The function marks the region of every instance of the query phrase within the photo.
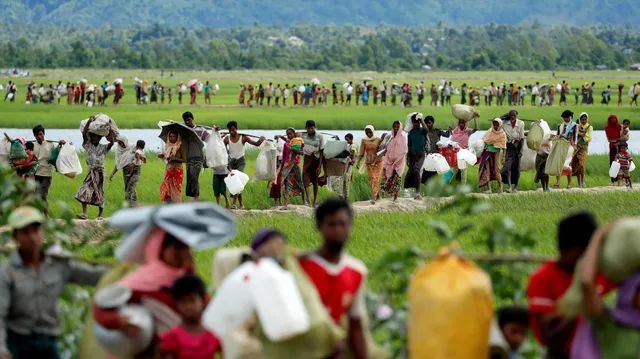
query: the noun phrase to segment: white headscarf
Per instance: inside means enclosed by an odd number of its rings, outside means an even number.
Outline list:
[[[125,147],[123,148],[119,143],[116,146],[116,168],[121,169],[133,163],[135,159],[135,145],[129,145],[128,139],[124,135],[120,134],[117,139],[118,142],[120,141],[124,143]]]
[[[371,125],[369,125],[365,127],[365,135],[367,140],[371,141],[377,138],[377,137],[375,133],[375,128]],[[366,130],[368,129],[372,131],[372,136],[370,137],[369,138],[366,134]]]

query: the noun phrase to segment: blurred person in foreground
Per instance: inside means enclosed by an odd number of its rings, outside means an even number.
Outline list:
[[[61,333],[58,300],[69,283],[94,286],[108,268],[93,267],[74,261],[68,257],[57,254],[62,249],[58,246],[53,246],[48,251],[43,251],[45,217],[39,210],[27,206],[15,209],[8,218],[8,225],[18,246],[0,266],[0,331],[0,359],[59,359],[58,338]]]

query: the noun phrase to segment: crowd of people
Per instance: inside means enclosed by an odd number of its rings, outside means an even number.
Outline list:
[[[327,175],[327,165],[331,160],[324,157],[324,147],[329,139],[317,131],[315,120],[306,121],[303,132],[288,127],[284,136],[276,136],[275,140],[283,143],[277,157],[277,179],[269,182],[270,196],[276,206],[286,210],[291,199],[300,196],[304,204],[315,207],[320,186],[327,185],[339,198],[348,199],[355,169],[369,178],[372,205],[386,195],[397,201],[402,189],[413,189],[417,200],[421,200],[421,185],[444,174],[424,165],[431,155],[442,154],[450,169],[444,176],[448,182],[458,181],[466,185],[468,171],[475,167],[460,165],[457,154],[461,150],[473,151],[478,161],[478,187],[491,194],[493,181],[497,192],[517,193],[522,170],[520,164],[528,133],[514,108],[503,116],[492,120],[492,127],[483,136],[480,149],[471,145],[469,139],[478,129],[477,111],[471,121],[459,120],[456,128],[438,129],[434,117],[415,112],[409,115],[407,123],[411,128],[403,129],[403,124],[395,120],[388,133],[378,134],[373,126],[366,126],[360,145],[354,143],[352,133],[345,136],[348,157],[344,162],[345,170],[338,175]],[[136,189],[142,173],[141,168],[147,161],[144,141],[130,141],[122,134],[103,136],[89,131],[93,116],[83,128],[83,142],[88,170],[85,180],[75,197],[83,206],[77,218],[86,220],[88,206],[98,207],[98,218],[102,220],[106,174],[105,159],[112,147],[116,147],[116,165],[108,179],[112,180],[117,171],[122,170],[125,187],[125,201],[134,207],[139,205]],[[561,177],[567,177],[567,189],[572,189],[572,178],[577,177],[578,187],[586,188],[585,171],[589,146],[594,132],[587,113],[581,113],[576,120],[572,111],[566,110],[561,113],[562,121],[554,135],[545,136],[535,156],[535,182],[540,184],[543,191],[560,188]],[[159,191],[160,202],[175,203],[182,201],[184,181],[186,185],[185,195],[197,201],[201,196],[200,177],[205,161],[202,149],[183,140],[179,131],[169,131],[164,149],[156,156],[166,162],[166,172]],[[10,163],[18,176],[37,181],[39,193],[46,202],[51,184],[53,165],[48,161],[57,145],[45,139],[45,128],[39,124],[33,130],[36,141],[28,142],[21,138],[8,140],[12,143]],[[225,128],[229,132],[223,139],[229,160],[227,166],[215,168],[212,187],[217,204],[223,198],[228,209],[244,209],[243,194],[238,192],[229,201],[225,179],[234,170],[244,172],[247,162],[245,155],[246,144],[258,147],[267,139],[240,134],[238,121],[230,121]],[[620,167],[617,175],[612,177],[611,184],[632,187],[630,172],[634,164],[628,149],[630,120],[624,119],[621,123],[613,113],[608,119],[605,130],[610,150],[610,164],[617,162]],[[556,138],[565,140],[573,150],[569,166],[564,167],[561,173],[547,174],[546,165]],[[222,128],[196,125],[192,112],[185,112],[182,117],[185,125],[193,131],[201,141],[206,143],[213,131],[220,132]],[[550,187],[550,179],[556,177],[555,183]],[[100,143],[105,136],[109,143]]]
[[[553,106],[558,97],[558,105],[588,105],[596,103],[595,82],[582,84],[572,89],[565,80],[557,84],[542,84],[538,82],[520,85],[514,82],[496,84],[492,82],[485,86],[475,88],[464,83],[459,87],[455,87],[452,81],[441,80],[439,84],[426,85],[423,81],[415,85],[383,82],[375,86],[370,79],[360,82],[351,81],[343,84],[336,82],[329,86],[314,81],[300,84],[283,84],[270,82],[266,84],[239,84],[238,104],[244,106],[307,106],[329,105],[387,105],[408,107],[427,105],[425,98],[429,99],[429,106],[443,106],[452,104],[452,97],[460,96],[459,103],[474,106]],[[105,105],[109,97],[113,96],[113,104],[118,104],[125,92],[121,79],[117,79],[113,84],[91,85],[84,79],[76,83],[67,82],[65,86],[60,80],[57,85],[36,85],[33,81],[27,84],[25,103],[60,104],[66,95],[66,103],[70,105]],[[163,85],[155,81],[151,84],[146,81],[135,79],[133,89],[137,104],[171,104],[175,95],[179,104],[183,104],[183,97],[189,95],[189,105],[196,105],[200,94],[205,105],[212,105],[211,97],[216,96],[219,86],[205,82],[190,81],[186,84],[180,81],[174,88]],[[630,101],[629,105],[638,105],[637,99],[640,94],[640,82],[633,84],[627,92]],[[6,90],[5,101],[16,102],[18,89],[14,82],[9,81]],[[600,93],[602,105],[609,105],[612,100],[612,86],[608,85]],[[620,83],[614,86],[617,91],[617,106],[623,105],[623,94],[624,84]]]

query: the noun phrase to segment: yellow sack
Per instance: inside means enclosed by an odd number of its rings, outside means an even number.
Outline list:
[[[315,359],[326,358],[335,353],[338,343],[346,337],[343,330],[337,326],[329,315],[321,300],[317,290],[300,265],[295,255],[288,253],[284,258],[283,267],[293,274],[310,318],[311,329],[306,333],[281,342],[271,342],[265,336],[258,321],[255,328],[257,336],[263,344],[263,358],[268,359],[296,358]]]
[[[409,287],[409,317],[408,334],[409,354],[411,358],[452,359],[474,359],[485,357],[489,350],[489,336],[493,313],[491,280],[487,274],[475,265],[447,251],[440,250],[442,255],[430,263],[422,265],[413,275]]]
[[[97,343],[94,333],[94,319],[93,312],[91,309],[87,314],[85,321],[85,325],[83,330],[81,343],[78,349],[79,359],[106,359],[107,355],[106,351]],[[124,263],[118,263],[100,279],[96,287],[97,290],[116,283],[128,274],[134,271],[138,266],[134,264]]]

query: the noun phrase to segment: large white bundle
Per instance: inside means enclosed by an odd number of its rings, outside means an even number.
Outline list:
[[[299,92],[305,92],[306,90],[306,89],[304,85],[300,85],[298,89]]]
[[[227,167],[228,163],[228,156],[226,148],[223,140],[220,135],[218,131],[214,131],[211,135],[208,140],[205,151],[207,166],[214,169]]]
[[[523,146],[522,153],[522,155],[520,159],[520,170],[524,172],[524,171],[528,171],[536,169],[535,168],[535,160],[537,155],[537,151],[531,149],[527,146]]]
[[[259,154],[256,161],[256,164],[253,181],[270,181],[275,182],[277,178],[277,147],[271,141],[266,141],[261,144]]]
[[[445,158],[441,154],[437,153],[435,154],[430,154],[426,156],[423,167],[424,170],[430,172],[436,172],[441,175],[448,172],[451,169]]]
[[[65,96],[69,93],[68,92],[66,85],[62,85],[58,86],[56,90],[59,95],[61,96]]]
[[[183,84],[180,88],[180,93],[185,94],[187,93],[187,87],[184,85]]]
[[[111,85],[107,86],[105,90],[108,95],[114,95],[115,93],[115,87],[114,85]]]
[[[0,91],[3,91],[4,89],[4,88],[1,84],[0,86]]]
[[[75,147],[69,144],[64,144],[60,150],[56,163],[56,168],[59,173],[71,178],[79,175],[83,172],[82,168],[81,163],[77,154]]]
[[[121,78],[117,78],[119,79],[115,79],[113,83],[113,85],[122,85],[123,81]]]
[[[468,121],[472,120],[475,112],[475,110],[470,106],[460,104],[456,104],[452,106],[452,113],[453,117],[459,120]]]
[[[349,155],[348,147],[348,143],[346,141],[328,140],[325,145],[323,152],[324,158],[330,159],[335,158],[343,158]]]
[[[38,90],[39,97],[40,96],[44,96],[46,92],[46,91],[44,87],[40,87]]]
[[[88,82],[86,78],[82,78],[80,81],[80,84],[86,86]]]
[[[633,98],[633,97],[635,93],[635,87],[637,86],[635,83],[634,85],[630,87],[628,93],[628,97]]]
[[[216,82],[215,86],[215,90],[218,91],[220,90],[220,88],[218,84]]]
[[[108,136],[111,129],[117,139],[119,133],[119,129],[116,124],[115,121],[105,114],[98,114],[94,116],[96,120],[90,124],[89,132],[102,136]],[[84,131],[86,124],[89,119],[86,119],[80,122],[80,132]]]
[[[423,114],[418,112],[413,112],[409,114],[408,114],[405,121],[404,131],[409,132],[413,130],[412,117],[416,114],[418,119],[423,119]]]
[[[197,85],[197,91],[198,93],[202,93],[204,89],[204,84],[203,86],[202,82],[198,82]]]

